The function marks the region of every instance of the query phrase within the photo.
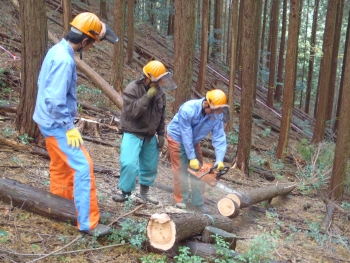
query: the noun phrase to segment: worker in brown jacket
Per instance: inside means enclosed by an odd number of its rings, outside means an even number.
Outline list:
[[[118,186],[118,192],[112,199],[117,202],[123,202],[131,193],[136,187],[136,176],[138,176],[140,185],[140,197],[146,201],[157,205],[159,201],[151,197],[149,191],[149,187],[153,186],[157,173],[159,150],[164,146],[166,97],[162,89],[169,90],[177,88],[177,87],[170,74],[162,63],[158,61],[152,61],[143,67],[143,75],[138,79],[128,84],[123,93],[123,104],[121,122],[123,134],[120,157],[120,178]]]

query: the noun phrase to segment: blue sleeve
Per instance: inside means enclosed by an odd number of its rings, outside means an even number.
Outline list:
[[[69,89],[71,85],[73,70],[72,66],[69,62],[61,61],[59,62],[54,62],[51,67],[49,74],[46,76],[45,95],[45,103],[47,107],[48,112],[53,119],[64,128],[67,130],[74,128],[73,119],[68,108],[67,103],[67,96]]]
[[[216,162],[222,161],[223,162],[227,147],[226,139],[226,135],[224,131],[223,122],[221,119],[214,127],[212,131],[212,144],[215,150],[216,160]]]
[[[193,143],[193,132],[192,128],[191,123],[192,116],[187,112],[184,110],[180,110],[178,116],[179,126],[181,134],[182,142],[184,146],[186,154],[189,160],[196,158],[196,156]]]

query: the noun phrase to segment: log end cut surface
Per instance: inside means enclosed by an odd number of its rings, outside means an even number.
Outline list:
[[[175,242],[176,231],[175,224],[166,214],[156,214],[151,216],[151,218],[148,223],[147,228],[147,235],[149,239],[151,246],[153,247],[164,251],[169,249],[172,248]]]
[[[237,214],[238,208],[237,210],[238,206],[231,198],[225,197],[218,201],[218,209],[221,215],[225,216],[230,217]]]

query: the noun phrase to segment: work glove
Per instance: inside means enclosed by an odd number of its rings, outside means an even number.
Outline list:
[[[158,135],[158,148],[161,149],[162,149],[164,145],[165,139],[163,135]]]
[[[67,142],[70,147],[75,148],[79,148],[82,143],[83,145],[83,140],[80,133],[77,128],[72,128],[74,129],[69,130],[66,132]]]
[[[221,161],[220,161],[216,163],[217,168],[215,168],[219,171],[223,169],[224,167],[224,163]]]
[[[191,169],[195,170],[199,170],[199,163],[198,159],[195,158],[195,159],[190,160],[190,164],[189,165]]]
[[[158,92],[158,88],[155,86],[151,86],[147,92],[147,97],[150,99],[152,99],[157,93]]]

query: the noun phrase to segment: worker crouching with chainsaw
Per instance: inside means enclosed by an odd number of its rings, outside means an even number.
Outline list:
[[[183,104],[168,126],[167,133],[168,146],[174,179],[174,196],[177,208],[186,209],[186,204],[190,196],[188,180],[190,176],[191,188],[191,203],[198,208],[201,213],[208,213],[208,209],[203,204],[204,183],[199,179],[194,176],[188,174],[187,168],[198,171],[203,161],[202,153],[200,145],[200,141],[212,131],[212,143],[215,149],[216,161],[217,170],[221,171],[224,167],[223,161],[226,151],[227,146],[223,123],[223,108],[228,107],[225,93],[219,89],[215,89],[207,92],[206,98],[188,101]]]
[[[71,24],[71,28],[66,37],[50,49],[46,55],[42,65],[38,80],[38,90],[36,104],[33,119],[38,125],[46,141],[46,146],[51,160],[50,165],[50,192],[60,196],[74,201],[77,214],[77,225],[79,230],[95,237],[106,235],[110,232],[110,227],[99,224],[100,214],[98,206],[95,180],[92,161],[88,152],[82,145],[83,141],[78,129],[74,125],[74,121],[77,115],[77,103],[76,84],[77,80],[76,65],[74,58],[74,53],[79,52],[82,59],[82,52],[89,49],[95,41],[106,39],[113,43],[119,40],[112,30],[99,20],[95,14],[86,12],[76,16]]]
[[[162,89],[169,90],[176,89],[177,87],[170,74],[162,63],[158,61],[152,61],[143,67],[143,75],[138,79],[128,84],[123,93],[123,105],[121,119],[123,134],[120,157],[120,178],[118,186],[118,192],[112,199],[117,202],[124,202],[131,193],[136,187],[136,176],[138,176],[140,185],[140,197],[146,201],[157,205],[159,201],[152,197],[152,193],[150,193],[150,186],[153,186],[157,173],[159,151],[164,145],[166,97]]]

